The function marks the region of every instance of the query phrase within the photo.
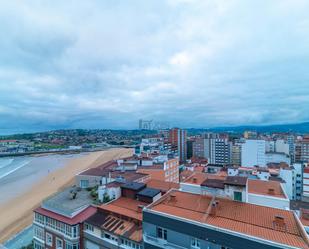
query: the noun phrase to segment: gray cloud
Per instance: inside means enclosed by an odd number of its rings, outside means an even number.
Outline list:
[[[308,105],[309,87],[309,16],[309,2],[304,0],[246,1],[241,0],[221,1],[169,0],[165,1],[51,1],[42,3],[38,1],[12,1],[0,3],[0,128],[3,132],[52,129],[59,128],[136,128],[138,118],[148,118],[167,121],[174,125],[186,127],[206,127],[219,125],[260,124],[309,121]]]

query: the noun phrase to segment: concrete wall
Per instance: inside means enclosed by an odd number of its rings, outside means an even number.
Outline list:
[[[89,184],[88,188],[89,187],[93,187],[99,185],[102,178],[101,176],[96,176],[80,175],[76,175],[75,178],[75,182],[76,186],[81,187],[81,183],[80,185],[81,180],[88,180]]]
[[[182,183],[180,183],[180,187],[181,191],[193,193],[201,194],[201,186],[196,184]]]
[[[264,195],[260,195],[256,194],[248,193],[248,202],[253,204],[275,208],[287,210],[289,210],[290,206],[290,202],[289,199],[280,198]]]

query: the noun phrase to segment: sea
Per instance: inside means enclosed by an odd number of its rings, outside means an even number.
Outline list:
[[[79,154],[58,154],[34,156],[6,157],[0,158],[0,205],[5,203],[16,197],[20,196],[32,187],[35,183],[54,171],[61,168],[71,159],[81,157],[87,153],[81,153]],[[5,248],[12,249],[18,249],[31,243],[33,232],[31,226],[9,240],[4,244]],[[1,227],[1,220],[0,225]]]

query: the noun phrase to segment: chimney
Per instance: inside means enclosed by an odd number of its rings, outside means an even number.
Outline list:
[[[269,188],[268,190],[268,194],[273,195],[275,194],[275,190],[273,188]]]
[[[216,216],[216,214],[219,203],[218,201],[213,201],[211,205],[210,213],[208,213],[212,216]]]
[[[281,230],[285,231],[286,230],[286,226],[285,222],[284,217],[278,215],[277,214],[274,218],[273,224],[274,228],[281,231]]]
[[[174,194],[170,194],[170,202],[176,202],[176,195]]]
[[[193,183],[197,183],[197,178],[195,176],[193,179]]]
[[[307,220],[309,220],[309,210],[307,209],[300,208],[302,209],[300,209],[301,215],[301,217]]]
[[[138,213],[142,213],[144,206],[145,205],[138,205],[138,211],[137,209]]]

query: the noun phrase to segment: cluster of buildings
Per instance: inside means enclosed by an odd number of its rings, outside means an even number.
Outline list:
[[[272,141],[259,138],[253,133],[246,133],[243,138],[233,142],[227,135],[211,134],[190,138],[185,130],[174,128],[142,140],[136,148],[133,156],[110,161],[99,166],[84,171],[75,176],[75,185],[44,200],[39,208],[34,210],[34,249],[48,248],[67,249],[101,249],[105,248],[144,249],[165,248],[190,249],[265,248],[269,249],[282,248],[309,248],[309,168],[305,162],[285,161],[277,160],[276,153],[290,153],[290,144],[278,139]],[[231,163],[232,159],[236,160],[240,163]],[[271,158],[268,153],[274,154]]]

